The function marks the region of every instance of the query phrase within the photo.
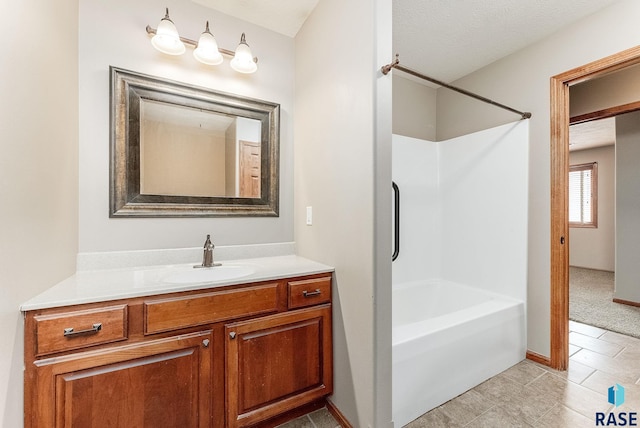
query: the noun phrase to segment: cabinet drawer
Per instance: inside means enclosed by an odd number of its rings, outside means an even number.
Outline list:
[[[330,302],[331,294],[331,276],[297,281],[292,281],[288,282],[288,305],[289,309],[298,308],[329,302]]]
[[[193,326],[209,324],[241,317],[258,315],[278,311],[278,282],[224,291],[144,302],[144,328],[145,334],[150,334]]]
[[[113,306],[45,315],[34,316],[36,328],[36,355],[42,355],[127,339],[127,305]]]

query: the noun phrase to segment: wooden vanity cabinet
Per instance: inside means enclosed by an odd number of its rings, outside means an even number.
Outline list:
[[[332,392],[332,350],[330,289],[331,277],[329,273],[318,275],[204,290],[30,311],[25,313],[25,428],[100,428],[104,427],[177,428],[271,426],[267,420],[322,399]],[[304,303],[294,296],[292,305],[292,290],[296,294],[305,292],[311,296]]]
[[[38,394],[47,394],[46,400],[38,399],[39,406],[31,409],[35,414],[27,414],[34,426],[67,427],[211,427],[211,350],[212,336],[210,331],[116,347],[105,351],[88,352],[37,361],[36,379]]]
[[[225,328],[226,343],[227,427],[246,427],[284,412],[288,409],[312,402],[332,392],[331,305],[322,306],[287,312],[271,316],[229,324]]]

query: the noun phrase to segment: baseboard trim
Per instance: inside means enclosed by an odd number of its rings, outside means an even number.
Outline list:
[[[527,350],[526,354],[526,358],[530,360],[546,366],[551,366],[551,363],[550,358],[534,352],[529,350]]]
[[[340,411],[331,400],[327,398],[326,402],[328,410],[340,425],[343,428],[353,428],[353,427],[343,414]]]
[[[623,304],[636,307],[640,307],[640,302],[637,302],[631,301],[615,298],[614,298],[611,300],[615,303]]]

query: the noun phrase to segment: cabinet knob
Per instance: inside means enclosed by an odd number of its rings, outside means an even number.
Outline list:
[[[204,339],[202,343],[204,348],[208,348],[210,343],[209,339]]]
[[[231,339],[235,339],[236,337],[236,332],[231,332],[230,331],[229,336]]]

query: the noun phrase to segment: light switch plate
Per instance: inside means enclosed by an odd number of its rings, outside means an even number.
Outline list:
[[[306,209],[306,225],[312,225],[312,208],[311,206],[307,206]]]

